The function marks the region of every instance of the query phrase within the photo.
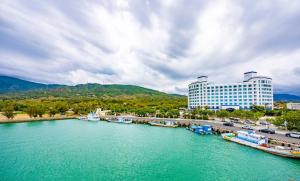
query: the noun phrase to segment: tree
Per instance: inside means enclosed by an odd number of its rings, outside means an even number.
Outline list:
[[[32,106],[28,106],[26,110],[26,112],[29,116],[30,118],[34,117],[35,119],[38,115],[38,107],[35,105],[30,105]]]
[[[12,105],[7,105],[7,106],[3,108],[3,113],[2,114],[9,119],[13,119],[14,117],[14,106]]]
[[[275,124],[277,125],[281,125],[285,123],[283,122],[287,122],[287,129],[290,130],[295,130],[300,131],[300,111],[291,111],[284,114],[285,115],[280,116],[275,119]]]
[[[54,107],[50,107],[49,110],[49,116],[52,117],[57,113],[58,113],[57,109]]]
[[[221,118],[223,122],[225,119],[226,118],[229,116],[229,113],[225,110],[220,110],[216,112],[217,117]]]
[[[253,105],[251,108],[252,111],[257,112],[264,112],[265,111],[265,107],[263,106]]]
[[[66,102],[61,102],[63,101],[59,102],[56,104],[56,107],[57,111],[63,115],[64,115],[67,110],[68,110],[68,106]]]
[[[79,112],[81,112],[81,106],[80,108],[79,104],[75,104],[71,107],[75,115],[76,113],[78,116]]]
[[[41,105],[37,105],[37,114],[39,117],[43,117],[44,113],[45,115],[46,110],[44,106],[45,105],[39,104]]]
[[[246,111],[240,110],[235,110],[231,113],[232,117],[233,117],[241,119],[244,119],[244,114],[245,116],[244,112]]]

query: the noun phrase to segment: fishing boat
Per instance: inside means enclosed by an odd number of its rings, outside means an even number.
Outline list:
[[[189,130],[196,133],[204,135],[205,134],[212,134],[212,127],[211,125],[207,125],[199,126],[193,125],[189,127],[188,130]]]
[[[92,121],[100,121],[99,115],[98,117],[97,114],[94,112],[92,112],[87,115],[87,119],[85,120]]]
[[[210,125],[203,125],[203,128],[204,134],[212,134],[213,133],[212,128],[212,126]]]
[[[118,123],[125,124],[131,124],[132,122],[131,118],[130,120],[127,120],[123,118],[118,117],[117,119],[109,119],[108,122]]]
[[[223,139],[233,142],[243,145],[247,146],[260,150],[276,155],[282,156],[285,157],[300,159],[300,149],[298,148],[294,149],[288,148],[281,146],[272,146],[268,144],[268,140],[266,136],[256,134],[252,131],[237,131],[237,134],[231,133],[226,133],[222,134]]]
[[[172,121],[164,121],[163,123],[159,122],[150,122],[148,123],[152,126],[154,126],[166,127],[175,128],[179,126],[177,125]]]

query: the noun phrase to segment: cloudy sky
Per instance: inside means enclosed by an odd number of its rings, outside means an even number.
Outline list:
[[[105,0],[101,1],[45,0],[0,0],[0,74],[45,83],[75,84],[91,82],[110,84],[114,83],[138,85],[173,93],[186,93],[187,85],[199,75],[208,75],[210,80],[214,82],[229,82],[242,81],[243,71],[255,70],[261,75],[271,76],[273,79],[275,91],[292,93],[300,95],[300,0],[268,0],[256,1],[208,0],[204,1],[198,0],[181,1],[163,0]]]

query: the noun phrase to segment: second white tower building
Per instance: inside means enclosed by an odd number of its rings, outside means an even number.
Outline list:
[[[270,77],[262,76],[258,76],[256,71],[245,72],[243,82],[235,83],[224,84],[220,84],[208,83],[208,76],[200,76],[196,82],[189,84],[188,105],[189,109],[194,109],[198,107],[207,107],[215,110],[231,108],[238,109],[250,109],[254,105],[263,106],[267,109],[273,109],[273,93],[272,80]]]

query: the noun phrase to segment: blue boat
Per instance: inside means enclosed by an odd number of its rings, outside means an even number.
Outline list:
[[[194,131],[195,133],[200,134],[204,134],[204,131],[203,126],[197,126]]]
[[[201,135],[208,134],[212,134],[212,127],[211,125],[207,125],[199,126],[193,125],[191,126],[187,129],[198,134],[203,134]]]
[[[210,125],[203,125],[203,130],[205,134],[212,134],[213,133],[212,130],[212,126]]]

